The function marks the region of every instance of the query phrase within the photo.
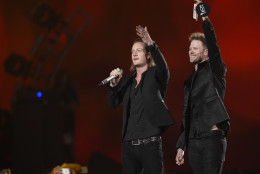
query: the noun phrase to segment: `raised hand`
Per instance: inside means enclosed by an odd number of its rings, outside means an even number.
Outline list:
[[[202,0],[194,0],[197,2],[195,3],[196,5],[202,2]],[[207,17],[209,16],[204,16],[206,17],[202,17],[202,19],[203,21],[209,18]]]
[[[194,4],[197,4],[203,1],[201,0],[194,0],[197,2]]]
[[[148,32],[147,27],[145,27],[145,28],[140,25],[139,25],[137,26],[136,27],[136,33],[143,41],[145,43],[149,45],[152,45],[153,43],[153,41],[150,36]]]

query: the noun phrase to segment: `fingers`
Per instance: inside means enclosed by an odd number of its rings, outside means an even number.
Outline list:
[[[203,1],[201,0],[194,0],[197,2],[194,4],[197,4]]]
[[[139,26],[136,26],[136,33],[140,38],[141,36],[141,38],[146,36],[148,32],[147,33],[147,29],[143,28],[141,25],[137,25]]]
[[[182,149],[178,149],[176,157],[175,161],[176,159],[176,164],[180,166],[180,165],[184,164],[184,151]]]
[[[119,68],[115,68],[117,69],[112,70],[110,74],[110,76],[118,76],[118,78],[116,78],[110,81],[110,86],[114,87],[115,86],[117,85],[122,77],[122,73],[120,73],[121,69]]]
[[[180,166],[180,165],[184,164],[184,159],[181,160],[177,162],[179,163],[176,162],[176,164]]]
[[[136,31],[140,32],[140,33],[145,31],[145,27],[144,29],[141,25],[137,25],[139,26],[136,26]]]
[[[143,41],[145,43],[149,45],[152,45],[153,43],[153,41],[150,36],[148,32],[147,27],[145,27],[145,28],[140,25],[139,25],[137,26],[136,27],[136,33]]]
[[[179,162],[179,157],[177,153],[175,160],[177,164],[178,160]]]
[[[145,37],[142,35],[144,34],[141,34],[137,32],[136,34],[141,38]]]
[[[184,160],[183,156],[178,156],[177,154],[176,159],[176,164],[180,166],[180,165],[184,164]]]
[[[117,68],[113,70],[112,70],[110,74],[110,76],[114,76],[113,75],[115,76],[119,76],[120,75],[120,71],[122,71],[118,68]]]
[[[206,17],[202,17],[202,19],[203,21],[209,18],[207,17],[209,16],[204,16]]]

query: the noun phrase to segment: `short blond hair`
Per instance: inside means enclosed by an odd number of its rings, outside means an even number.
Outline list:
[[[204,33],[198,32],[194,32],[196,33],[192,33],[189,37],[189,41],[198,40],[202,42],[203,47],[207,49],[207,45]]]

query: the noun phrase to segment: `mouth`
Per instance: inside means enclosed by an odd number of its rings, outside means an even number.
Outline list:
[[[139,58],[134,58],[131,60],[135,61],[140,59]]]
[[[190,55],[191,60],[192,59],[196,58],[196,55]]]

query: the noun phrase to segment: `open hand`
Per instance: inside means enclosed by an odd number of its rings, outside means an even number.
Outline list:
[[[145,43],[149,45],[152,45],[153,43],[153,42],[148,32],[147,27],[145,27],[145,28],[140,25],[136,26],[136,33],[143,41]]]

